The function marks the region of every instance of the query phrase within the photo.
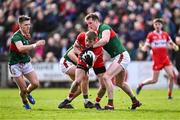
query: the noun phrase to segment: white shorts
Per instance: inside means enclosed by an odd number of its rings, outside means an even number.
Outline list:
[[[126,70],[128,65],[130,62],[130,57],[128,52],[126,51],[118,55],[114,58],[113,62],[117,62],[118,63]]]
[[[71,68],[75,66],[72,62],[67,61],[63,56],[60,60],[60,63],[59,63],[61,71],[64,73],[68,73],[66,72]]]
[[[31,63],[29,62],[27,63],[20,63],[12,65],[9,65],[10,71],[12,77],[18,77],[22,75],[27,74],[33,71],[34,71],[34,69]]]

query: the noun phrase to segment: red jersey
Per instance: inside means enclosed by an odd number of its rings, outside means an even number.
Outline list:
[[[158,33],[155,31],[151,32],[150,32],[147,37],[146,41],[146,45],[147,44],[151,47],[152,51],[153,55],[152,53],[152,57],[154,64],[153,69],[155,70],[159,70],[163,68],[165,66],[169,65],[170,63],[169,57],[168,56],[167,43],[171,40],[167,32],[162,31],[159,33]]]
[[[93,68],[97,68],[102,67],[104,66],[103,57],[103,52],[102,47],[96,47],[98,48],[93,48],[92,50],[94,53],[96,57],[96,62],[95,60]],[[86,33],[85,32],[81,32],[77,37],[76,42],[80,45],[80,49],[82,52],[84,48],[85,49],[86,48],[85,43],[85,39]],[[78,58],[78,64],[80,64],[84,66],[85,65],[87,64],[83,63],[83,61]],[[97,38],[96,43],[98,40]]]

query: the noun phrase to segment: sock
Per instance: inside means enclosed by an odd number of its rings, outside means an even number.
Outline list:
[[[83,95],[85,105],[89,100],[88,97],[88,95]]]
[[[113,106],[113,99],[108,99],[108,105]]]
[[[142,87],[145,85],[142,83],[140,83],[139,86]]]
[[[168,97],[172,97],[172,92],[170,90],[168,93]]]
[[[132,98],[131,96],[132,103],[136,102],[137,100],[135,96],[133,96]]]
[[[101,99],[100,97],[96,97],[96,103],[98,103],[102,100]]]
[[[73,99],[74,93],[69,93],[69,95],[67,99],[70,101]]]

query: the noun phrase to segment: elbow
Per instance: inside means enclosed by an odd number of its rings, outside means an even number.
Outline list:
[[[19,47],[18,50],[20,53],[26,53],[26,52],[23,47]]]

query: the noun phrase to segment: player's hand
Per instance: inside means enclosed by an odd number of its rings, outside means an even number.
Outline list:
[[[141,50],[144,45],[144,43],[143,42],[139,42],[139,47]]]
[[[45,40],[40,40],[36,42],[37,47],[40,46],[44,46],[45,44]]]
[[[92,58],[88,53],[87,51],[85,52],[81,55],[81,60],[82,60],[87,64],[89,68],[92,67],[93,63],[93,59]]]
[[[86,52],[89,50],[92,50],[92,48],[90,47],[88,48],[83,49],[81,53],[80,52],[80,57],[84,62],[85,58],[86,57],[84,57]]]
[[[177,45],[175,45],[174,49],[175,51],[179,51],[179,46]]]

